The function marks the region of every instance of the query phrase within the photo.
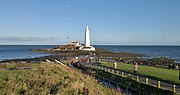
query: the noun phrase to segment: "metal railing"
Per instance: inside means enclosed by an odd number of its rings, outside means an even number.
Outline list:
[[[94,68],[102,70],[106,72],[112,73],[113,74],[120,75],[122,77],[127,77],[140,83],[144,83],[144,84],[156,87],[160,89],[172,91],[174,93],[180,93],[180,85],[179,85],[172,83],[161,80],[154,79],[149,77],[147,77],[140,75],[136,75],[133,73],[131,73],[123,71],[109,67],[100,65],[92,65]]]
[[[119,91],[121,93],[125,93],[129,95],[150,95],[150,93],[147,93],[143,91],[137,90],[139,89],[134,89],[125,85],[120,84],[122,83],[115,82],[107,78],[105,78],[97,75],[95,76],[96,80],[97,80],[104,84],[106,86],[112,88],[117,89],[117,91]]]

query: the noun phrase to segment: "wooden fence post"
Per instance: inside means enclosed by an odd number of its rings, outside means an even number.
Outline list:
[[[118,76],[119,72],[118,69],[116,73],[117,73]]]
[[[176,91],[176,85],[173,85],[173,93],[177,92]]]
[[[160,87],[160,81],[158,81],[157,86],[159,89]]]
[[[108,72],[110,72],[110,68],[108,68]]]
[[[136,76],[136,81],[139,82],[139,76]]]
[[[124,77],[124,72],[121,72],[121,76]]]
[[[148,78],[145,79],[145,84],[148,85]]]
[[[113,70],[112,68],[111,73],[114,73],[114,69]]]

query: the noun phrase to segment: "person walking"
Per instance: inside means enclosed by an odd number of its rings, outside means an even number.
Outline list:
[[[138,65],[136,61],[134,65],[134,73],[137,74],[138,69]]]

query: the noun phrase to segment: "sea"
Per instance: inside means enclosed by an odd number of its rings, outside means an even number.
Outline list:
[[[54,45],[0,45],[0,61],[8,59],[17,59],[32,58],[46,56],[50,55],[51,54],[44,53],[32,52],[31,48],[32,49],[40,49],[49,48],[53,48],[56,46]]]
[[[145,46],[141,45],[93,45],[97,48],[108,49],[112,51],[119,52],[125,52],[136,53],[145,54],[147,58],[148,57],[150,58],[163,57],[173,58],[177,61],[175,62],[180,62],[180,46],[155,46],[149,45]],[[36,49],[53,48],[57,46],[58,45],[0,45],[0,60],[13,59],[33,58],[38,57],[50,55],[51,54],[45,53],[32,52],[31,49]]]

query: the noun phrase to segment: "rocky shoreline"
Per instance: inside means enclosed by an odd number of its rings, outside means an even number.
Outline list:
[[[13,62],[25,61],[30,63],[31,62],[36,62],[45,61],[47,59],[51,60],[58,59],[65,59],[75,57],[91,55],[91,56],[96,57],[97,60],[100,61],[114,61],[123,62],[127,63],[132,64],[135,62],[140,63],[138,64],[142,65],[159,66],[169,68],[174,68],[178,66],[179,68],[180,64],[175,64],[174,59],[170,58],[163,57],[159,58],[144,58],[145,56],[145,54],[134,53],[122,52],[116,52],[108,50],[102,49],[97,49],[96,51],[86,52],[88,51],[72,50],[61,50],[54,48],[50,49],[32,49],[32,52],[39,52],[46,53],[50,53],[51,55],[41,57],[31,58],[18,59],[4,60],[0,61],[0,63]]]

